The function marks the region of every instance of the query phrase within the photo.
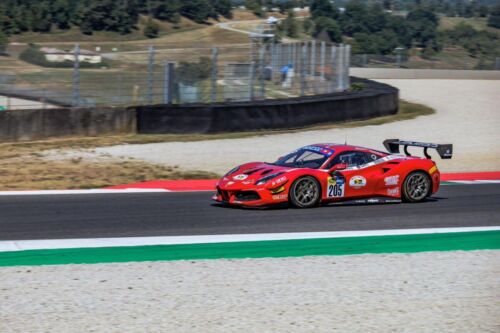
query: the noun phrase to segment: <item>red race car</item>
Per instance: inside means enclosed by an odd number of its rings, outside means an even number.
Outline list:
[[[428,149],[436,149],[441,158],[448,159],[452,157],[452,144],[436,144],[388,139],[383,142],[388,152],[344,144],[314,144],[300,148],[280,158],[275,163],[254,162],[235,167],[217,182],[217,192],[213,199],[218,202],[233,205],[253,207],[287,203],[299,208],[309,208],[320,204],[362,199],[375,202],[379,199],[397,199],[406,202],[420,202],[439,190],[440,175],[435,162],[431,160]],[[412,156],[407,149],[411,147],[423,147],[425,158]],[[404,146],[404,155],[399,153],[399,146]]]

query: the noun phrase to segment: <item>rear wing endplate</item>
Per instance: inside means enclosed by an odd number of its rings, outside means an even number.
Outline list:
[[[428,148],[434,149],[438,152],[439,156],[443,159],[451,159],[453,151],[453,144],[439,144],[419,142],[409,141],[405,141],[397,139],[386,139],[383,143],[388,152],[395,154],[400,152],[399,150],[399,146],[404,146],[404,152],[406,156],[412,156],[408,151],[408,146],[415,147],[420,147],[424,149],[424,154],[427,159],[431,159],[431,157],[428,153]]]

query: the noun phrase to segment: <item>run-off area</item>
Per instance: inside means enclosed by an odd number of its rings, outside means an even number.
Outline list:
[[[171,332],[384,332],[498,332],[500,328],[500,251],[479,251],[430,252],[406,254],[373,254],[342,256],[317,256],[294,258],[180,261],[81,265],[31,266],[0,268],[0,332],[80,332],[84,331]]]

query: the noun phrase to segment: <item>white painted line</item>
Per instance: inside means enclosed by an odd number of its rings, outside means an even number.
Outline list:
[[[465,184],[471,185],[490,184],[499,184],[500,182],[500,180],[452,180],[448,181],[444,181],[448,183]]]
[[[127,189],[95,189],[73,190],[47,190],[25,191],[1,191],[0,196],[10,196],[33,195],[44,195],[79,194],[110,194],[133,193],[147,193],[168,192],[172,191],[165,189],[153,189],[129,188]]]
[[[106,247],[129,246],[160,245],[189,244],[219,243],[232,242],[259,241],[330,238],[400,235],[428,234],[466,232],[489,231],[500,231],[500,226],[495,226],[491,227],[473,227],[451,228],[407,229],[381,230],[355,231],[321,232],[289,233],[245,234],[215,235],[187,236],[134,237],[106,238],[70,239],[34,240],[0,241],[0,252],[30,250],[53,249],[86,248]]]

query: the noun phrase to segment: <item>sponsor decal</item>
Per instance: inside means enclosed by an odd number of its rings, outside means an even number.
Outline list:
[[[273,181],[272,180],[271,186],[276,186],[281,184],[287,181],[288,180],[287,177],[283,176],[279,178]]]
[[[336,176],[334,177],[328,177],[327,180],[327,192],[326,194],[328,198],[339,198],[344,197],[345,187],[345,182],[343,177]]]
[[[393,176],[385,177],[384,180],[386,186],[391,186],[398,185],[399,181],[399,175],[395,175]]]
[[[431,175],[435,172],[437,171],[437,167],[434,165],[433,167],[429,169],[429,174],[431,174]]]
[[[240,181],[245,179],[248,178],[248,175],[244,174],[240,174],[235,176],[234,175],[233,180],[240,180]]]
[[[361,176],[357,175],[359,176],[354,176],[350,179],[349,183],[350,187],[356,188],[360,188],[366,186],[367,181],[366,180],[363,176]]]
[[[247,185],[251,184],[254,182],[250,180],[251,181],[243,181],[242,184]]]
[[[306,146],[301,149],[317,152],[324,155],[328,155],[329,156],[333,154],[333,151],[329,149],[324,148],[315,146]]]
[[[275,200],[282,200],[287,198],[287,194],[279,194],[277,195],[272,195],[272,199]]]
[[[225,184],[228,185],[232,185],[235,183],[233,181],[229,181]]]
[[[399,187],[394,187],[396,188],[391,188],[387,189],[387,195],[392,196],[398,196],[399,194]]]

